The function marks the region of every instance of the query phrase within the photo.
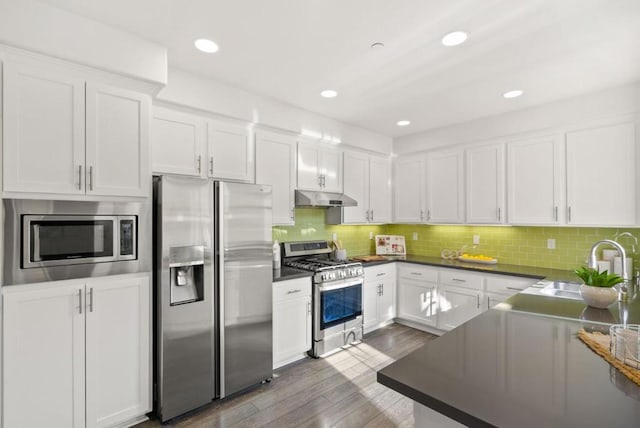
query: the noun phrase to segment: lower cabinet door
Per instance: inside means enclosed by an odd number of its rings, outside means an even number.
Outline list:
[[[363,324],[365,332],[375,328],[379,324],[378,309],[379,290],[380,284],[376,282],[365,282],[363,289],[363,305],[362,309],[363,315]]]
[[[399,292],[398,317],[428,326],[436,327],[437,315],[437,307],[435,299],[436,285],[431,283],[422,283],[405,279],[401,279],[399,283]]]
[[[3,287],[3,350],[3,404],[2,427],[17,427],[80,428],[85,426],[85,373],[84,356],[85,348],[84,281],[66,281],[63,283],[45,283],[22,286]]]
[[[395,293],[395,280],[389,278],[380,284],[380,293],[378,301],[378,322],[383,323],[392,319],[396,316]]]
[[[273,319],[273,361],[274,367],[278,367],[294,360],[299,356],[307,351],[311,348],[311,296],[305,296],[303,297],[279,301],[274,304]]]
[[[481,299],[480,292],[461,288],[444,286],[440,288],[438,295],[438,305],[439,309],[438,322],[438,328],[442,330],[450,330],[455,328],[479,314],[485,309],[481,307]]]
[[[86,399],[87,427],[99,427],[110,426],[143,415],[151,410],[150,345],[150,298],[149,277],[145,275],[137,277],[105,277],[86,282]]]

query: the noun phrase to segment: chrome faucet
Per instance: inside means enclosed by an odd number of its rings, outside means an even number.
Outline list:
[[[627,273],[626,258],[626,252],[620,244],[613,240],[599,240],[592,245],[589,255],[588,267],[597,269],[597,264],[596,249],[602,244],[607,244],[612,246],[617,249],[620,254],[622,275],[623,282],[620,284],[618,296],[618,301],[626,301],[628,297],[628,292],[629,278]]]

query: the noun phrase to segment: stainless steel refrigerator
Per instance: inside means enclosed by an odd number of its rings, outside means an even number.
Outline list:
[[[154,243],[155,353],[156,413],[163,422],[207,403],[216,398],[224,397],[272,377],[272,302],[271,188],[267,186],[237,183],[216,182],[203,179],[163,176],[154,178]]]

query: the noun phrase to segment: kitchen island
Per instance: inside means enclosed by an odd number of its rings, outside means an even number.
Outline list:
[[[618,323],[623,316],[630,323],[640,323],[640,298],[622,305],[616,303],[607,310],[590,310],[582,302],[548,297],[518,294],[497,307],[487,311],[378,372],[378,381],[414,400],[418,427],[422,417],[445,415],[454,427],[456,421],[468,426],[533,427],[637,426],[640,420],[640,386],[633,383],[591,350],[576,337],[579,330],[608,332],[609,323]]]

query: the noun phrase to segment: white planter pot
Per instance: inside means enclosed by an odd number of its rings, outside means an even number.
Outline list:
[[[618,293],[615,287],[611,287],[607,288],[590,286],[585,284],[582,284],[579,289],[581,297],[589,306],[602,309],[606,308],[617,300]]]

